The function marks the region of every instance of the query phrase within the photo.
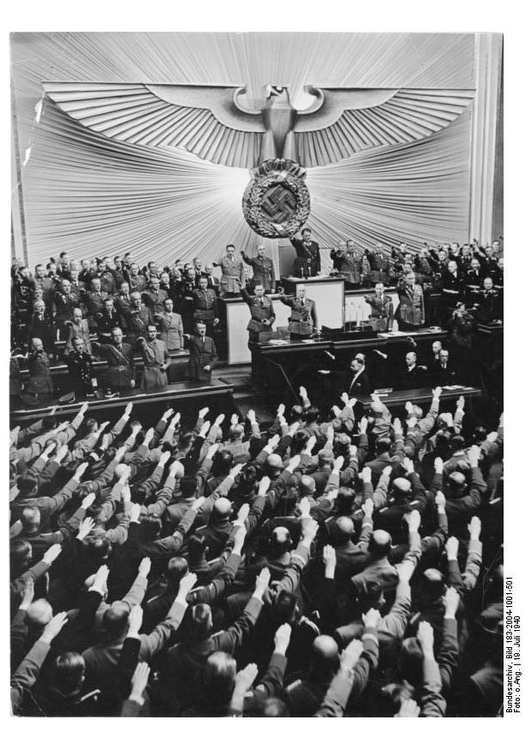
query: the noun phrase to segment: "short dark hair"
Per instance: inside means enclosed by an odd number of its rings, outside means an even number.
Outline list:
[[[170,559],[168,563],[167,574],[168,581],[171,583],[178,583],[188,572],[188,561],[183,557],[176,556]]]
[[[162,526],[162,522],[159,516],[153,513],[151,513],[146,515],[142,521],[141,527],[144,539],[155,539],[161,531]]]
[[[204,640],[209,636],[212,628],[212,618],[211,609],[208,604],[198,604],[193,606],[191,612],[191,620],[193,625],[194,635],[198,640]]]
[[[464,437],[461,435],[453,435],[450,441],[450,449],[452,453],[463,450],[465,449],[466,443]]]
[[[315,406],[311,406],[306,410],[305,414],[307,421],[310,422],[316,421],[319,419],[320,413],[319,408]]]
[[[114,601],[105,612],[102,619],[102,624],[111,639],[118,639],[127,629],[129,621],[129,616],[131,609],[129,603],[122,601]]]
[[[197,480],[196,476],[186,476],[181,479],[180,486],[181,492],[183,498],[187,498],[191,497],[195,494],[197,487]]]
[[[231,452],[225,449],[221,450],[218,450],[214,456],[212,468],[212,473],[218,475],[230,470],[232,466],[233,462],[233,456]]]
[[[38,481],[35,477],[31,476],[20,476],[17,482],[17,486],[22,497],[27,497],[35,495],[37,491],[38,487]]]
[[[82,684],[85,672],[85,663],[83,657],[80,653],[69,651],[61,654],[56,658],[51,670],[50,681],[51,685],[57,690],[67,696],[77,691]]]
[[[111,542],[105,535],[97,536],[90,535],[83,540],[83,548],[87,559],[94,563],[99,562],[107,558],[111,550]]]
[[[289,591],[281,590],[276,597],[274,601],[274,611],[278,622],[287,623],[292,622],[296,616],[298,612],[296,595]]]
[[[208,658],[205,664],[203,676],[204,682],[204,689],[210,700],[214,701],[217,706],[224,706],[229,704],[235,684],[236,668],[236,660],[230,655],[222,651],[218,651],[211,654]]]
[[[375,449],[377,454],[389,451],[392,444],[390,438],[382,437],[377,440],[375,445]]]
[[[32,545],[25,539],[16,538],[10,541],[10,565],[11,577],[13,577],[19,573],[24,563],[31,554],[32,552]]]

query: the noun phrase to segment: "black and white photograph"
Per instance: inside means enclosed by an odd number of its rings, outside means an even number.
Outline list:
[[[265,718],[500,718],[521,711],[521,621],[504,555],[504,29],[452,31],[341,31],[333,31],[191,31],[9,31],[11,175],[9,422],[9,628],[10,710],[12,717]]]

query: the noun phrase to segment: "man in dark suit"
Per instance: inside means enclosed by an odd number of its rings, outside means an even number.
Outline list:
[[[210,382],[211,378],[212,370],[216,365],[218,361],[218,356],[214,340],[206,335],[206,324],[199,321],[196,325],[196,335],[189,337],[190,358],[188,368],[189,378],[195,380],[206,382]]]
[[[463,276],[459,270],[457,261],[452,259],[448,263],[446,268],[441,275],[442,293],[441,301],[446,310],[446,314],[449,314],[455,307],[456,302],[461,298],[464,291],[464,281]]]
[[[422,384],[422,380],[427,368],[424,366],[417,364],[417,356],[416,352],[410,351],[405,355],[405,366],[401,373],[401,388],[405,390],[412,390],[417,388]]]
[[[311,230],[308,228],[304,228],[301,233],[302,239],[292,238],[291,242],[297,253],[297,257],[293,266],[293,272],[294,276],[303,278],[305,277],[318,275],[321,269],[320,251],[319,246],[316,242],[311,240]]]
[[[339,382],[341,391],[346,393],[350,396],[356,397],[361,394],[370,394],[372,390],[371,384],[365,370],[366,360],[364,353],[357,353],[351,362],[347,371],[343,374],[339,371],[334,371],[322,369],[317,371],[323,375],[334,375],[333,382]]]
[[[458,375],[455,366],[450,360],[449,354],[448,350],[442,349],[439,353],[439,357],[433,364],[430,369],[430,379],[432,384],[442,386],[455,384],[458,380]]]
[[[369,394],[371,391],[371,385],[365,369],[366,359],[364,353],[358,353],[351,362],[350,366],[345,376],[344,386],[344,390],[350,396],[357,396],[361,394]]]

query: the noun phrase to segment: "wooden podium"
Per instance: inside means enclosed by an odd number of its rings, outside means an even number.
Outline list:
[[[316,303],[317,319],[319,328],[325,327],[333,329],[341,329],[344,324],[344,279],[341,277],[319,276],[304,279],[290,276],[281,278],[282,285],[287,295],[296,295],[301,286],[306,286],[306,297]]]

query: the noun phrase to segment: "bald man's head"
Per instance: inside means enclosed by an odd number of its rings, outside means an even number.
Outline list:
[[[393,493],[397,499],[405,497],[409,495],[411,491],[411,484],[409,480],[401,477],[394,480],[393,483]]]
[[[466,478],[464,474],[460,471],[454,471],[449,475],[448,480],[448,486],[451,495],[458,496],[464,493],[466,489]]]
[[[315,480],[311,476],[304,475],[301,479],[301,494],[306,496],[315,493],[316,487]]]
[[[345,544],[349,541],[354,531],[354,524],[352,519],[346,516],[340,516],[330,525],[330,533],[331,541],[334,546]]]
[[[215,501],[213,508],[213,515],[217,520],[221,519],[225,519],[229,517],[231,513],[232,506],[230,501],[226,498],[220,498]]]
[[[124,463],[120,463],[122,464],[118,464],[115,468],[115,478],[119,480],[123,477],[125,472],[129,469],[128,465]]]
[[[331,636],[325,635],[321,635],[314,639],[312,646],[313,665],[314,671],[325,672],[335,672],[338,664],[339,656],[339,651],[337,643]]]
[[[273,529],[270,540],[270,553],[273,555],[280,555],[287,551],[291,548],[292,542],[291,536],[289,530],[285,527],[279,526]]]
[[[369,553],[375,558],[381,559],[386,557],[389,553],[391,548],[392,539],[389,533],[381,529],[378,529],[373,532],[369,541],[368,548]]]
[[[26,624],[39,627],[43,627],[49,623],[53,616],[53,612],[51,604],[45,599],[38,599],[29,605],[26,614]]]
[[[277,454],[273,453],[267,457],[266,461],[266,465],[273,469],[278,469],[282,468],[283,464],[281,457]]]

